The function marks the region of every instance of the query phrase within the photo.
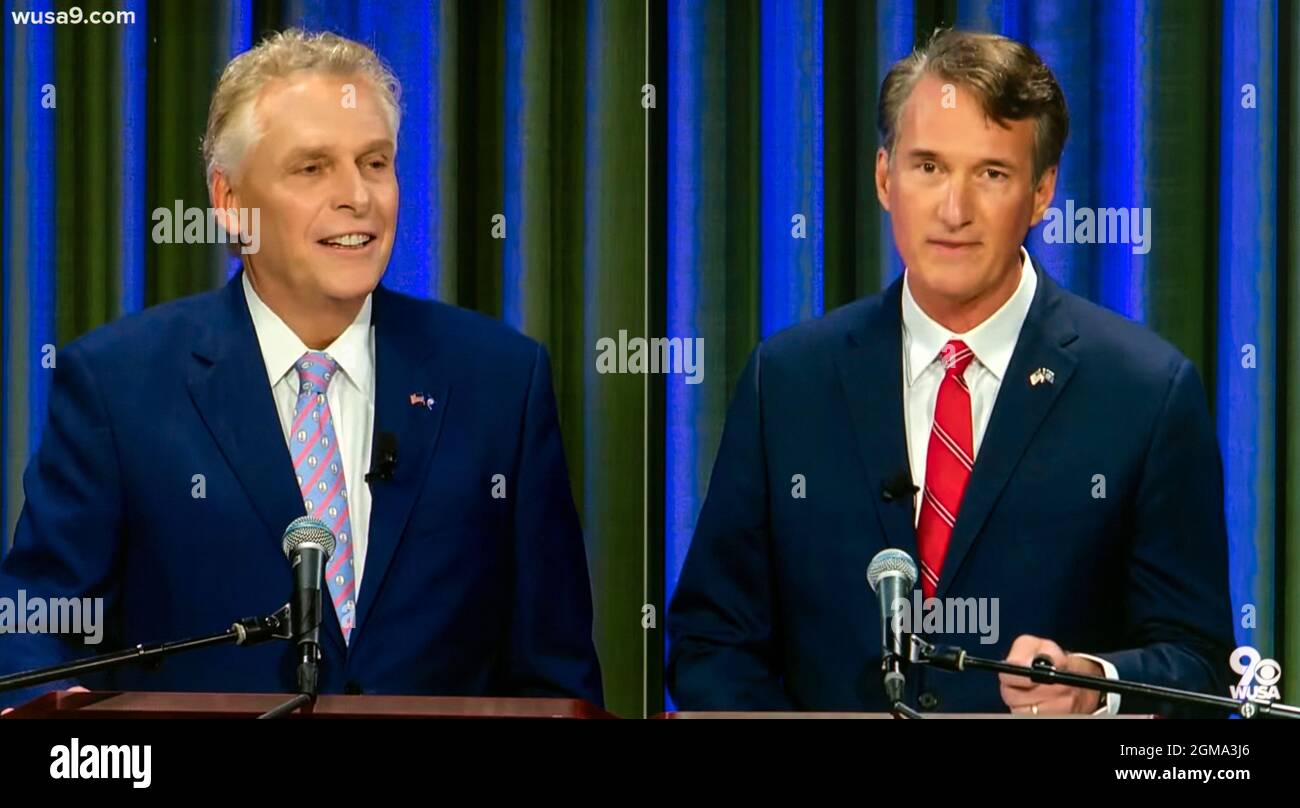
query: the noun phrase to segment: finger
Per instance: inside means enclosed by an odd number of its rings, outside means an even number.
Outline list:
[[[1022,665],[1030,665],[1033,658],[1044,641],[1040,638],[1028,634],[1018,636],[1013,642],[1005,661],[1011,664]]]
[[[1065,668],[1068,663],[1068,656],[1058,644],[1051,640],[1043,639],[1040,643],[1028,664],[1032,665],[1035,659],[1040,656],[1045,656],[1050,660],[1053,667],[1060,668]]]
[[[1004,702],[1009,706],[1017,706],[1054,701],[1064,698],[1068,698],[1069,687],[1058,685],[1041,685],[1027,690],[1010,688],[1003,690],[1001,694]]]
[[[1017,707],[1027,706],[1038,701],[1036,694],[1031,690],[1028,691],[1005,687],[1000,689],[1000,696],[1003,702],[1006,706],[1014,711]]]
[[[1023,704],[1012,707],[1011,712],[1017,715],[1044,716],[1053,716],[1066,715],[1072,713],[1072,700],[1068,698],[1056,697],[1040,701]]]
[[[1039,710],[1038,715],[1067,715],[1072,713],[1074,704],[1072,696],[1068,694],[1063,696],[1059,696],[1047,699],[1039,705]]]
[[[1001,690],[1001,696],[1004,703],[1009,707],[1016,707],[1029,705],[1042,701],[1043,697],[1038,688],[1032,688],[1027,690],[1008,687]]]
[[[1027,677],[1019,675],[1007,673],[998,673],[999,681],[1002,686],[1023,690],[1032,688],[1038,686],[1033,680]]]

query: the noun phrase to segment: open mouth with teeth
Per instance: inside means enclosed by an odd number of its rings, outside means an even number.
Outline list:
[[[374,235],[367,233],[349,233],[318,240],[318,243],[332,249],[347,251],[355,251],[364,249],[375,240]]]

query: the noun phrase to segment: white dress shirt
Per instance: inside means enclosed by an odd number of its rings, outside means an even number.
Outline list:
[[[339,371],[328,386],[327,399],[343,463],[344,482],[348,495],[350,537],[353,543],[354,601],[359,598],[366,555],[372,496],[363,476],[370,467],[374,410],[375,374],[375,351],[371,313],[372,299],[368,295],[356,318],[324,352],[338,362]],[[258,296],[245,272],[242,276],[243,289],[262,354],[285,441],[285,452],[289,451],[290,432],[298,396],[299,382],[295,364],[309,350],[283,320]]]
[[[1038,285],[1037,276],[1027,252],[1022,248],[1021,279],[1011,297],[987,319],[965,333],[957,334],[946,329],[923,311],[912,296],[906,274],[902,291],[902,355],[905,426],[913,484],[919,489],[924,489],[927,455],[939,388],[945,374],[940,358],[941,350],[950,339],[961,339],[975,356],[962,375],[970,391],[974,458],[977,462],[982,443],[999,391]],[[1077,654],[1101,665],[1107,678],[1118,679],[1117,671],[1109,661],[1085,654]],[[1119,707],[1120,694],[1108,694],[1105,712],[1116,713]],[[914,495],[914,524],[919,523],[920,491]]]

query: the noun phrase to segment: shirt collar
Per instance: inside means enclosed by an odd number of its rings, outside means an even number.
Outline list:
[[[270,383],[273,387],[290,372],[303,354],[310,350],[270,307],[259,296],[244,271],[242,275],[243,289]],[[338,364],[344,375],[357,389],[373,401],[374,376],[373,372],[371,316],[372,296],[368,294],[355,319],[325,350]]]
[[[1022,248],[1022,275],[1015,292],[994,314],[965,334],[954,334],[928,316],[918,305],[912,295],[905,275],[902,293],[902,316],[906,381],[910,387],[928,367],[937,360],[944,345],[951,339],[960,338],[973,352],[978,363],[990,371],[1000,382],[1006,372],[1021,329],[1034,297],[1038,283],[1037,276],[1028,253]]]

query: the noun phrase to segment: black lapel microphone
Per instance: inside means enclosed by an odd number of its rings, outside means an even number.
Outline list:
[[[391,432],[379,432],[376,437],[376,445],[371,469],[364,477],[365,483],[392,481],[397,461],[397,436]]]
[[[881,497],[883,501],[888,502],[899,500],[907,500],[910,504],[910,498],[916,494],[920,489],[913,484],[910,470],[904,469],[897,472],[884,480],[881,487]]]

